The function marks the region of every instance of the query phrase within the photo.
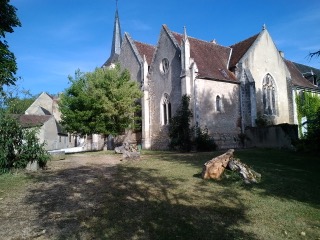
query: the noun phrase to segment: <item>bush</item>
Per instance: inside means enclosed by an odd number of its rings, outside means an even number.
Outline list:
[[[36,135],[37,133],[37,129],[23,129],[17,121],[9,115],[2,112],[0,115],[0,172],[7,172],[14,168],[25,168],[30,161],[38,161],[40,166],[41,167],[45,167],[46,163],[49,158],[49,155],[45,149],[44,151],[44,143],[40,144],[38,139]]]
[[[169,127],[169,135],[170,141],[169,148],[174,149],[184,152],[189,152],[192,148],[194,145],[197,151],[214,151],[217,147],[213,140],[209,137],[208,128],[202,129],[198,126],[194,127],[190,127],[190,121],[193,115],[189,107],[190,97],[186,95],[182,96],[182,101],[180,106],[177,111],[176,115],[172,118]]]
[[[319,144],[320,142],[320,107],[313,116],[309,116],[310,119],[308,120],[307,125],[307,131],[306,135],[301,138],[303,139],[298,140],[295,144],[296,148],[301,151],[307,151],[320,152]]]
[[[195,129],[196,129],[196,136],[194,141],[197,151],[213,151],[217,149],[217,146],[212,138],[209,136],[207,128],[203,129],[197,126]]]

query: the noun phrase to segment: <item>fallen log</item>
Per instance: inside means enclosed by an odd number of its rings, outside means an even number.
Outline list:
[[[202,172],[202,178],[205,179],[215,179],[219,180],[225,169],[228,165],[229,162],[231,158],[233,158],[234,149],[229,149],[227,152],[219,156],[212,159],[204,164]]]
[[[244,180],[244,182],[248,184],[253,183],[257,183],[259,182],[261,178],[261,174],[258,173],[251,169],[245,164],[240,161],[240,159],[234,158],[232,158],[228,163],[228,168],[233,171],[237,171],[242,177]]]
[[[131,146],[128,142],[124,142],[123,145],[115,148],[115,153],[122,154],[122,160],[133,160],[140,159],[140,152],[138,151],[136,146],[132,145]]]
[[[220,180],[223,173],[226,168],[230,169],[231,171],[235,171],[239,173],[247,184],[253,183],[257,183],[259,182],[261,178],[261,174],[260,174],[256,172],[245,164],[240,161],[240,159],[234,157],[234,149],[229,149],[227,152],[208,161],[204,164],[202,172],[202,178],[205,179],[213,179]]]

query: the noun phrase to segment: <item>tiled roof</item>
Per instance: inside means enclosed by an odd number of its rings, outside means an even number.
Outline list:
[[[212,79],[228,81],[237,82],[236,78],[232,72],[228,70],[228,62],[230,54],[231,49],[229,47],[225,47],[218,45],[214,43],[201,40],[190,37],[188,37],[190,44],[190,57],[193,58],[197,65],[198,69],[198,76],[201,78],[208,78]],[[176,39],[178,43],[182,43],[183,35],[178,33],[172,32],[173,35]]]
[[[289,71],[290,71],[291,76],[293,85],[296,86],[298,86],[306,88],[316,89],[318,88],[306,79],[304,78],[302,74],[299,70],[294,63],[288,60],[284,59],[285,62]]]
[[[22,127],[26,127],[24,128],[31,127],[37,127],[41,126],[51,118],[54,116],[50,115],[14,115],[14,117],[18,120]]]
[[[147,44],[136,41],[134,41],[134,43],[136,46],[138,50],[141,57],[142,57],[142,59],[145,54],[146,58],[148,65],[150,65],[156,48],[154,46]]]
[[[257,34],[247,39],[235,44],[229,47],[233,48],[232,49],[232,54],[230,62],[229,67],[234,67],[240,60],[256,40],[259,34]]]

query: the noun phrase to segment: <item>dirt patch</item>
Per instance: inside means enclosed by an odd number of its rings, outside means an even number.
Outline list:
[[[88,218],[91,221],[98,215],[104,204],[104,197],[108,190],[108,182],[112,181],[112,176],[116,169],[116,165],[121,163],[121,155],[113,155],[93,153],[79,154],[67,155],[65,160],[55,161],[49,161],[47,169],[39,172],[30,174],[32,181],[27,187],[19,190],[2,199],[0,203],[0,222],[1,226],[0,239],[64,239],[72,237],[72,239],[92,239],[89,229],[91,224],[87,222]]]

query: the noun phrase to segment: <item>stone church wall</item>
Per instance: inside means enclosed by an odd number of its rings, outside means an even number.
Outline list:
[[[129,70],[131,78],[131,80],[137,81],[137,82],[141,83],[141,68],[140,64],[134,53],[127,39],[125,38],[122,45],[121,53],[119,56],[119,61],[121,65],[122,69],[126,69]]]
[[[288,98],[288,94],[287,69],[284,61],[267,31],[264,31],[259,37],[256,41],[251,50],[248,51],[241,62],[243,69],[249,69],[255,82],[256,91],[257,109],[257,117],[262,116],[263,114],[262,86],[264,77],[268,74],[270,74],[274,80],[276,88],[276,106],[277,114],[272,117],[274,124],[285,123],[290,123],[294,119],[289,116],[290,108]]]
[[[169,95],[171,106],[171,116],[173,116],[181,101],[181,83],[180,76],[181,70],[180,49],[177,49],[167,34],[162,28],[159,41],[157,53],[156,53],[150,74],[149,92],[150,96],[150,115],[151,145],[151,149],[167,149],[169,144],[168,133],[168,125],[162,125],[161,118],[161,101],[165,93]],[[163,73],[161,70],[161,63],[164,58],[168,59],[169,63],[169,68],[167,72]]]
[[[219,148],[227,148],[238,147],[238,135],[240,132],[241,123],[240,114],[239,89],[240,85],[236,84],[223,82],[210,80],[197,79],[195,84],[196,102],[196,121],[202,128],[207,127],[209,131],[209,133],[214,139]],[[216,101],[218,95],[221,99],[221,111],[217,110]]]
[[[245,147],[252,148],[250,147],[269,148],[285,148],[292,149],[293,147],[292,143],[298,140],[298,125],[281,124],[274,126],[262,127],[256,128],[258,127],[247,128],[245,131],[246,136]]]

